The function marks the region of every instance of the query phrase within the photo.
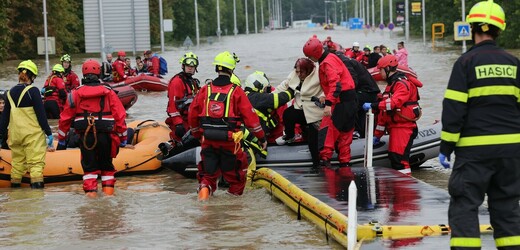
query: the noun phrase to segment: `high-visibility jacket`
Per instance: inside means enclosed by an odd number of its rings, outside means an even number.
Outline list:
[[[471,158],[475,160],[493,158],[500,158],[517,157],[520,150],[520,77],[517,70],[520,63],[519,59],[496,46],[495,41],[484,41],[474,46],[455,62],[443,101],[441,142],[440,149],[441,153],[449,155],[455,150],[456,155]]]
[[[293,99],[294,94],[292,90],[289,89],[280,93],[268,93],[250,92],[246,92],[248,98],[254,108],[256,113],[260,119],[260,122],[264,131],[264,132],[268,133],[278,125],[280,119],[276,111],[278,108],[286,104]]]

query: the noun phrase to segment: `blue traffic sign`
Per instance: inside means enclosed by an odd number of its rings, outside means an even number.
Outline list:
[[[382,22],[379,26],[379,27],[382,31],[385,27],[385,26]]]
[[[388,24],[388,28],[389,30],[393,30],[395,27],[395,26],[392,22]]]
[[[470,28],[469,24],[467,25],[459,25],[458,28],[457,33],[458,31],[458,36],[461,37],[466,37],[470,36]]]
[[[469,23],[465,22],[454,22],[454,40],[457,41],[470,40],[472,39],[471,34],[471,29]]]

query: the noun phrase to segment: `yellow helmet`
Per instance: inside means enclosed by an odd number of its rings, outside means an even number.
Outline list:
[[[187,52],[189,53],[184,54],[181,58],[179,62],[183,65],[187,65],[197,67],[199,64],[198,60],[198,56],[195,54],[191,52]]]
[[[18,72],[22,72],[23,69],[29,70],[31,72],[36,76],[38,75],[38,70],[36,64],[30,60],[25,60],[27,61],[22,61],[19,65],[17,69],[20,71]]]
[[[235,58],[229,51],[225,51],[218,54],[214,59],[213,65],[214,65],[226,68],[232,70],[234,70],[236,66],[236,62]]]
[[[241,82],[239,78],[233,73],[231,77],[231,82],[236,85],[240,87],[241,86]]]
[[[493,0],[489,0],[487,1],[483,1],[476,4],[471,8],[469,13],[466,18],[467,23],[482,23],[494,25],[502,30],[506,29],[505,15],[504,11],[501,6],[493,2]],[[487,31],[484,28],[483,31]]]
[[[270,86],[269,80],[268,79],[265,73],[261,71],[255,71],[255,72],[249,75],[246,80],[244,86],[247,90],[248,87],[251,91],[258,92],[263,92],[266,87]]]
[[[66,55],[63,55],[60,59],[61,62],[66,61],[71,62],[71,56],[68,54],[64,54]]]
[[[53,66],[52,71],[60,72],[64,73],[62,72],[66,72],[65,71],[64,67],[60,64],[57,64]]]

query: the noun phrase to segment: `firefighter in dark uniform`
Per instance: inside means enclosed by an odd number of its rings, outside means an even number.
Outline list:
[[[89,59],[82,66],[83,77],[81,86],[72,91],[69,95],[59,121],[58,139],[59,139],[57,150],[61,150],[66,149],[66,137],[72,125],[80,137],[81,164],[84,172],[83,179],[83,189],[88,197],[97,197],[98,176],[101,175],[102,185],[102,190],[105,195],[113,195],[116,180],[114,176],[116,172],[112,163],[112,158],[115,158],[118,153],[119,147],[125,147],[127,143],[126,111],[116,93],[110,88],[101,84],[99,78],[101,74],[101,66],[99,62]]]
[[[466,20],[471,26],[472,38],[476,44],[455,62],[443,101],[441,141],[439,159],[443,166],[449,168],[450,155],[454,152],[456,157],[448,186],[451,197],[448,214],[451,231],[451,249],[481,249],[481,244],[478,215],[478,207],[483,203],[486,193],[493,234],[497,249],[520,249],[520,209],[519,205],[520,193],[520,113],[519,96],[520,79],[517,70],[520,65],[520,60],[497,46],[495,40],[506,27],[504,11],[499,5],[490,0],[477,3],[472,7]]]
[[[266,134],[268,142],[274,142],[279,137],[283,135],[283,124],[280,124],[280,118],[275,110],[292,100],[294,93],[293,89],[289,89],[280,93],[271,93],[272,87],[264,72],[256,71],[247,77],[244,85],[244,89],[259,118],[263,129]]]

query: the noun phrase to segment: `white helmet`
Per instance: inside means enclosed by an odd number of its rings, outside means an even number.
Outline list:
[[[353,45],[353,47],[359,47],[360,46],[359,42],[354,42]]]
[[[264,72],[259,71],[255,71],[255,72],[251,74],[247,77],[245,82],[244,87],[245,90],[249,90],[255,92],[263,92],[266,87],[270,85],[269,81]]]

